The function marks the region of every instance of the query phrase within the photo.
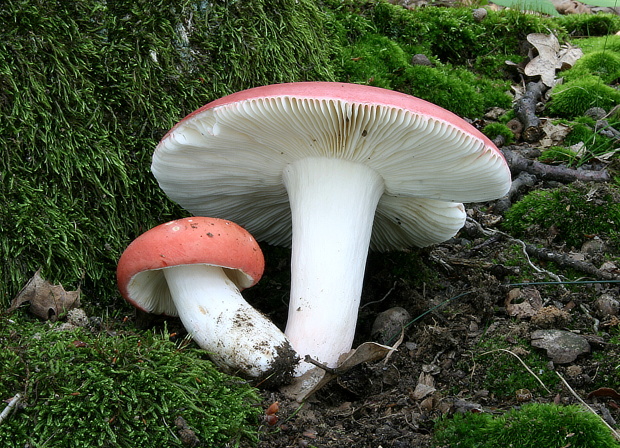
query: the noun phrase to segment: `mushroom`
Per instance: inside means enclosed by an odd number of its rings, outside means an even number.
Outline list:
[[[338,358],[352,347],[368,248],[382,250],[401,249],[440,243],[455,235],[465,222],[464,202],[481,202],[501,197],[510,189],[510,171],[501,153],[488,138],[455,114],[418,98],[385,89],[345,83],[305,82],[264,86],[238,92],[209,103],[183,119],[164,136],[153,153],[152,172],[169,197],[194,214],[225,216],[245,226],[257,239],[275,245],[292,245],[291,284],[289,315],[285,333],[300,356],[307,355],[331,367],[338,365]],[[301,375],[311,364],[301,363],[296,373]]]
[[[239,291],[257,284],[264,270],[263,254],[254,238],[244,229],[231,221],[202,217],[193,217],[173,221],[157,226],[141,235],[128,246],[120,258],[117,267],[117,283],[122,296],[138,309],[151,313],[179,316],[185,328],[199,346],[209,352],[212,359],[217,365],[252,378],[269,378],[273,384],[290,379],[298,358],[284,334],[268,319],[245,301]]]

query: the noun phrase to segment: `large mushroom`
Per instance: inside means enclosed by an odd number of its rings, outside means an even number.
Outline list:
[[[306,82],[265,86],[238,92],[207,104],[176,124],[156,146],[151,169],[166,194],[192,213],[226,217],[242,224],[258,239],[276,245],[292,245],[290,305],[286,333],[297,352],[333,367],[352,346],[368,249],[386,250],[428,245],[448,240],[462,227],[466,216],[462,202],[481,202],[501,197],[508,191],[511,181],[509,169],[501,154],[489,139],[453,113],[420,99],[385,89],[344,83]],[[302,374],[310,365],[301,363],[297,373]]]
[[[185,328],[199,346],[209,352],[214,362],[230,371],[254,378],[268,378],[273,385],[290,379],[298,358],[284,334],[267,318],[246,302],[239,291],[254,285],[261,278],[264,267],[263,254],[254,238],[244,229],[231,221],[201,217],[194,217],[172,221],[155,227],[135,239],[125,250],[119,260],[117,268],[117,283],[122,296],[137,308],[150,313],[179,316]]]

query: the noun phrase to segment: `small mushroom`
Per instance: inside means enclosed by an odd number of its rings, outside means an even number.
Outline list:
[[[264,257],[256,241],[247,231],[233,222],[214,218],[193,217],[173,221],[160,225],[141,235],[128,246],[118,262],[117,273],[118,286],[122,296],[137,308],[151,313],[179,316],[183,324],[196,343],[210,354],[213,361],[220,366],[252,378],[264,378],[268,376],[275,382],[284,382],[290,378],[298,358],[284,334],[268,319],[245,301],[239,291],[254,285],[261,278],[264,267]]]
[[[346,83],[306,82],[265,86],[238,92],[205,105],[178,123],[158,144],[153,157],[152,172],[169,197],[194,214],[226,217],[245,226],[258,239],[276,245],[292,245],[291,286],[288,323],[285,332],[298,353],[334,368],[340,356],[350,350],[353,341],[368,249],[389,250],[441,243],[456,234],[466,220],[463,203],[491,200],[505,195],[511,183],[510,172],[502,155],[489,139],[464,120],[446,110],[415,97],[380,88]],[[296,373],[301,374],[312,366],[302,362]]]

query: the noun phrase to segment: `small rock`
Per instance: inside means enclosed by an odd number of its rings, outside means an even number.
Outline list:
[[[427,56],[423,54],[417,54],[412,57],[412,62],[411,60],[412,65],[414,65],[432,66],[431,62]]]
[[[584,242],[581,248],[581,252],[590,255],[594,255],[602,253],[605,251],[605,245],[603,241],[598,237],[593,238],[588,240]]]
[[[472,11],[472,14],[474,18],[477,22],[480,22],[486,18],[487,14],[487,10],[484,8],[477,8]]]
[[[477,403],[459,399],[454,402],[454,412],[459,413],[480,413],[484,410],[481,405]]]
[[[496,107],[492,107],[484,114],[484,118],[491,120],[497,120],[507,112],[504,108]]]
[[[67,312],[67,322],[77,327],[89,327],[89,321],[88,317],[83,309],[79,308],[75,308]]]
[[[531,342],[532,346],[546,350],[547,355],[553,363],[564,364],[572,362],[579,356],[590,352],[590,346],[587,340],[583,337],[568,331],[551,329],[553,330],[537,330],[532,333],[531,338]]]
[[[604,318],[610,316],[618,316],[620,309],[620,302],[616,299],[610,294],[604,294],[599,297],[595,301],[594,305],[599,316]]]
[[[596,120],[602,119],[607,113],[604,108],[598,107],[591,107],[584,112],[584,116],[587,116],[592,118]]]
[[[404,326],[411,320],[411,315],[403,308],[399,307],[395,307],[378,314],[372,326],[371,335],[374,341],[378,342],[381,344],[393,344],[398,338],[402,331]]]

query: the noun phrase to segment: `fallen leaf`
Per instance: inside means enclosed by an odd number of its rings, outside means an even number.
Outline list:
[[[527,288],[515,288],[509,291],[505,301],[506,311],[509,316],[521,319],[525,318],[529,318],[535,315],[542,307],[542,299],[538,290],[525,287]]]
[[[53,285],[42,278],[39,269],[13,300],[8,311],[10,313],[26,302],[30,302],[30,312],[40,318],[54,322],[57,320],[59,315],[80,306],[80,290],[72,291],[67,291],[60,285]]]
[[[584,53],[578,48],[570,46],[561,47],[555,35],[551,34],[536,33],[532,33],[527,36],[527,40],[534,46],[538,53],[524,68],[524,73],[528,76],[540,76],[542,81],[547,86],[552,88],[555,84],[556,70],[570,68]]]
[[[557,65],[557,54],[560,49],[559,43],[555,35],[551,34],[547,35],[542,33],[532,33],[527,36],[527,40],[537,49],[538,55],[531,60],[524,69],[526,76],[540,76],[544,84],[550,88],[554,85],[555,76]]]
[[[553,124],[552,120],[546,119],[542,119],[544,136],[539,143],[541,147],[546,148],[559,145],[563,142],[565,138],[572,129],[572,127],[561,123],[557,124]]]
[[[614,389],[605,387],[602,387],[598,389],[591,392],[587,395],[588,400],[589,399],[593,397],[605,397],[614,398],[612,399],[620,400],[620,394],[616,391]]]

